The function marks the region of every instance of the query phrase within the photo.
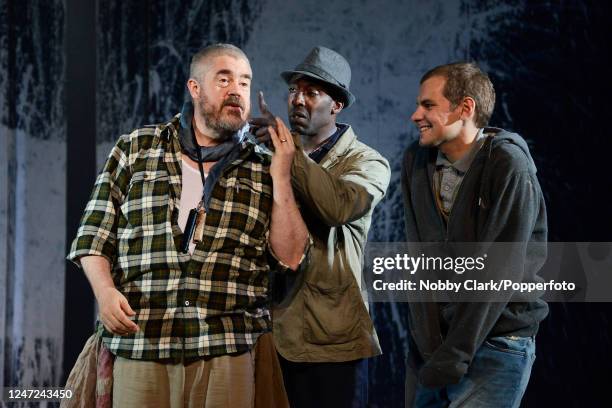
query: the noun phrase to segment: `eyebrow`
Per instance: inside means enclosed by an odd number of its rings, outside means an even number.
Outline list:
[[[216,72],[215,76],[222,75],[233,75],[233,73],[231,70],[227,69],[222,69]],[[252,76],[249,74],[244,74],[240,75],[241,78],[252,79]]]
[[[423,99],[419,101],[419,100],[417,97],[416,104],[418,105],[422,105],[426,103],[435,104],[435,102],[433,100],[429,99]]]

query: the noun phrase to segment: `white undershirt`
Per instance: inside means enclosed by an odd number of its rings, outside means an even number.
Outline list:
[[[199,170],[192,167],[182,157],[182,181],[181,196],[179,210],[178,225],[184,233],[190,210],[196,208],[202,197],[203,193],[203,186]],[[195,243],[190,242],[189,247],[189,251],[192,255],[196,244]],[[208,173],[203,173],[207,178]]]

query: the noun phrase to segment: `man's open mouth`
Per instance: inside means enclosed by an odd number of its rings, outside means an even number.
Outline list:
[[[306,113],[298,111],[295,111],[291,113],[291,117],[294,118],[298,118],[307,119],[308,117]]]

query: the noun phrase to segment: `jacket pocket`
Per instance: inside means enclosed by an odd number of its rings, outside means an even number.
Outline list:
[[[352,282],[347,285],[325,288],[305,281],[304,292],[304,338],[307,343],[322,345],[347,343],[355,340],[359,337],[361,330],[360,320],[361,302],[361,297],[355,295]]]

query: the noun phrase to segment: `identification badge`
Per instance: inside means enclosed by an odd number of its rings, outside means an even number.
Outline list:
[[[197,244],[198,243],[202,242],[204,235],[204,229],[206,213],[202,202],[196,210],[196,214],[195,229],[193,236],[193,242]]]
[[[190,210],[187,221],[181,244],[181,251],[186,254],[189,250],[189,246],[192,241],[196,244],[202,240],[203,236],[203,231],[205,216],[205,212],[202,200],[196,208]]]

